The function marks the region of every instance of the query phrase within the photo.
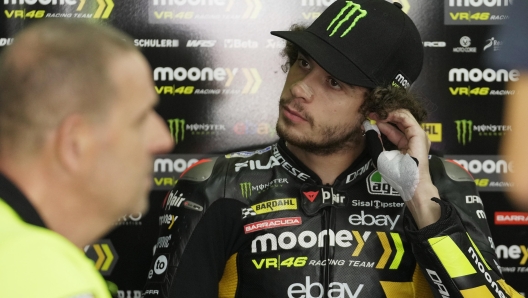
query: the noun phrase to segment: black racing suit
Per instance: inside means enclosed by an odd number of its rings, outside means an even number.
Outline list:
[[[521,297],[502,279],[482,204],[472,178],[463,168],[439,157],[430,157],[430,170],[433,182],[439,190],[442,215],[438,222],[419,230],[397,192],[380,177],[366,151],[331,185],[322,185],[321,180],[305,166],[280,141],[275,145],[253,152],[240,152],[202,161],[182,175],[176,186],[166,197],[160,219],[160,233],[143,297],[440,297]]]

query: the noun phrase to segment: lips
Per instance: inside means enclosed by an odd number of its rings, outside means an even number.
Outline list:
[[[298,112],[293,110],[286,106],[283,106],[283,108],[287,117],[291,119],[292,118],[296,119],[299,118],[301,118],[297,120],[301,120],[308,121]]]

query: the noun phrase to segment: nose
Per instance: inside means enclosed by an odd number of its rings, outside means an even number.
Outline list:
[[[154,111],[154,116],[152,128],[150,136],[149,148],[150,153],[154,155],[155,154],[162,154],[171,151],[174,146],[174,143],[172,139],[167,126],[161,117]]]
[[[290,87],[290,91],[294,97],[303,99],[306,101],[310,102],[313,100],[314,92],[312,88],[306,83],[306,79],[307,77],[304,78],[296,82]]]

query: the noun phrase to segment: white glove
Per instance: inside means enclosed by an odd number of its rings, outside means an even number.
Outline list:
[[[402,154],[399,150],[385,151],[384,150],[381,143],[381,137],[379,129],[375,124],[371,124],[367,119],[363,124],[364,127],[368,145],[371,151],[371,155],[376,167],[383,178],[385,180],[397,191],[405,202],[410,201],[412,198],[419,182],[418,160],[412,157],[408,154]]]

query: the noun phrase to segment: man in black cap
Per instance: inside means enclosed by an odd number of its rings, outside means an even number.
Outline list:
[[[521,297],[502,278],[487,224],[473,179],[462,167],[437,157],[428,158],[430,143],[420,124],[426,114],[424,108],[405,91],[419,75],[422,65],[423,53],[419,32],[399,5],[380,0],[335,1],[308,29],[271,33],[289,41],[284,53],[288,58],[288,74],[280,99],[277,129],[280,139],[276,144],[253,152],[244,151],[202,161],[182,175],[176,187],[166,197],[160,222],[160,235],[144,292],[145,297],[453,297]],[[384,151],[380,139],[384,139],[386,149],[391,145],[399,150]],[[377,120],[377,127],[365,119]]]

